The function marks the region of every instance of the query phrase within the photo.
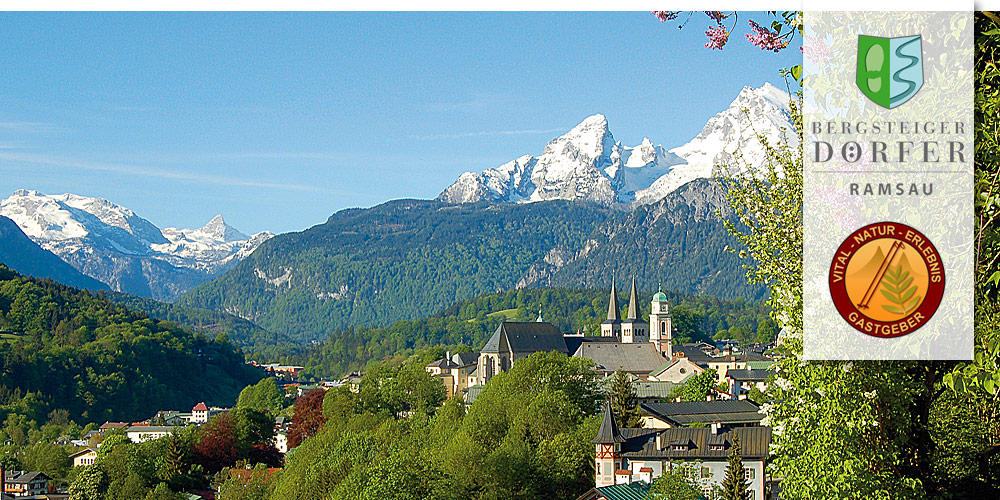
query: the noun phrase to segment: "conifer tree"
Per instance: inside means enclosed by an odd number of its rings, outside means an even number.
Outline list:
[[[641,413],[639,408],[639,404],[631,378],[627,373],[620,369],[612,376],[608,389],[609,396],[616,422],[622,427],[638,427],[641,422]]]
[[[173,435],[168,438],[164,459],[164,463],[160,473],[161,478],[169,484],[176,487],[186,472],[185,452],[177,436]]]
[[[748,487],[744,478],[744,471],[741,453],[741,447],[739,439],[735,432],[733,432],[733,442],[728,455],[728,463],[722,485],[722,500],[749,500],[748,491]]]

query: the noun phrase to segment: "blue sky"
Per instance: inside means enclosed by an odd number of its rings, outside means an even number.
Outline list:
[[[539,154],[547,142],[596,112],[606,114],[616,139],[633,146],[646,137],[669,148],[680,145],[698,133],[708,118],[728,106],[743,86],[779,82],[778,69],[800,63],[799,43],[779,54],[763,52],[745,42],[745,16],[723,52],[703,48],[708,18],[697,13],[682,30],[659,22],[647,12],[630,13],[522,13],[0,14],[0,199],[19,188],[102,197],[128,207],[160,227],[200,227],[218,212],[242,232],[303,230],[342,208],[372,206],[393,198],[434,198],[462,172],[493,167],[523,154]]]

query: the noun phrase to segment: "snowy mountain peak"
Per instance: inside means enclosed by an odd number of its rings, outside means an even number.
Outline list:
[[[484,200],[496,202],[527,202],[555,199],[592,201],[604,204],[623,203],[653,203],[693,179],[712,177],[719,163],[731,164],[737,149],[752,166],[763,160],[763,149],[756,137],[756,131],[763,134],[775,143],[783,135],[788,135],[793,147],[797,145],[795,134],[785,134],[782,130],[791,128],[787,93],[768,83],[758,88],[744,87],[728,107],[708,121],[700,134],[684,145],[668,150],[645,137],[636,147],[628,147],[614,140],[606,115],[592,114],[563,135],[548,142],[540,156],[525,155],[503,165],[479,173],[465,172],[439,196],[440,200],[451,203],[464,203]]]
[[[216,241],[221,242],[230,242],[244,240],[248,240],[250,237],[227,224],[221,214],[214,217],[203,227],[197,230],[209,236]]]
[[[152,283],[161,278],[126,276],[121,273],[158,273],[173,266],[182,269],[186,279],[201,275],[204,281],[227,268],[250,253],[261,243],[273,235],[267,231],[249,237],[227,224],[220,214],[203,227],[196,229],[159,228],[127,208],[101,198],[86,197],[73,194],[49,195],[33,190],[19,189],[0,203],[0,214],[14,221],[26,235],[42,247],[52,252],[82,272],[109,285],[114,289],[159,298],[170,298],[192,286],[177,287],[175,283]],[[148,283],[136,284],[137,279],[147,279]],[[155,266],[146,264],[151,261],[161,261]]]

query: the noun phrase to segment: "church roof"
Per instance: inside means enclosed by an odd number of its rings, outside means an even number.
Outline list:
[[[633,275],[631,290],[630,293],[630,298],[627,316],[626,317],[626,321],[631,320],[634,322],[639,320],[640,316],[639,313],[639,309],[635,279]]]
[[[616,322],[620,321],[620,310],[617,299],[617,292],[615,282],[613,278],[612,285],[610,294],[608,314],[606,323],[612,321]]]
[[[543,322],[502,322],[483,348],[483,352],[500,352],[501,346],[507,346],[512,353],[530,353],[542,351],[556,351],[569,354],[567,346],[562,334],[551,323]]]
[[[568,353],[573,356],[584,343],[616,343],[621,341],[617,337],[611,336],[593,336],[571,335],[564,335],[564,340],[567,346]]]
[[[594,361],[599,371],[612,372],[621,369],[630,373],[647,374],[655,370],[663,364],[664,358],[652,343],[644,342],[637,343],[603,342],[589,343],[582,343],[573,356],[588,358]]]
[[[620,432],[611,409],[610,402],[605,402],[601,424],[597,434],[592,442],[598,444],[602,444],[621,443],[625,441]]]

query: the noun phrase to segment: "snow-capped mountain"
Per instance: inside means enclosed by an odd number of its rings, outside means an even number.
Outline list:
[[[269,231],[248,236],[226,224],[221,216],[216,216],[206,226],[196,229],[159,228],[127,208],[102,199],[69,194],[49,195],[30,190],[18,190],[0,203],[0,214],[14,221],[28,237],[45,249],[51,251],[83,273],[109,285],[114,290],[161,299],[171,299],[224,271],[253,251],[260,243],[273,236]]]
[[[797,139],[791,128],[788,94],[769,83],[757,89],[745,87],[729,107],[709,120],[700,134],[684,145],[668,150],[646,138],[637,146],[629,147],[614,139],[605,116],[598,114],[589,117],[567,133],[549,142],[540,156],[526,155],[481,173],[465,172],[439,196],[440,200],[451,203],[464,203],[480,201],[509,202],[529,202],[554,199],[594,201],[603,204],[646,204],[656,202],[681,186],[695,179],[712,177],[717,164],[733,164],[734,155],[738,150],[743,157],[742,168],[759,166],[764,160],[764,149],[756,137],[763,134],[774,145],[787,136],[791,147],[798,147]]]

